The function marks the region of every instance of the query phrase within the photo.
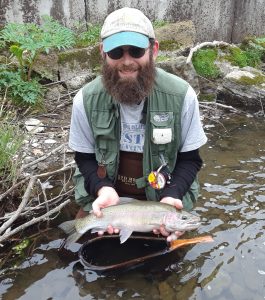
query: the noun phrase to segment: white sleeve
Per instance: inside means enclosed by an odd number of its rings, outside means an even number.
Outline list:
[[[194,150],[199,148],[207,142],[207,138],[204,131],[200,118],[199,105],[196,93],[190,85],[189,87],[184,100],[181,117],[181,145],[180,152],[186,152]]]
[[[69,139],[69,146],[72,150],[84,153],[94,153],[94,147],[95,145],[93,135],[86,115],[83,103],[83,99],[82,90],[79,90],[75,97],[74,96],[71,120]]]

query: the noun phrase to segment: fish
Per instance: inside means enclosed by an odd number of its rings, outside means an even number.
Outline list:
[[[115,228],[119,228],[119,233],[120,243],[124,243],[131,235],[134,231],[139,232],[149,232],[159,228],[163,224],[168,232],[183,231],[187,231],[196,229],[201,225],[199,217],[184,210],[178,210],[173,206],[165,203],[153,201],[143,201],[125,197],[120,199],[119,204],[106,207],[102,209],[102,217],[96,217],[91,211],[86,217],[64,222],[58,226],[62,230],[69,235],[65,242],[66,247],[75,242],[84,234],[91,229],[91,233],[95,233],[101,231],[107,231],[107,227],[111,225]]]

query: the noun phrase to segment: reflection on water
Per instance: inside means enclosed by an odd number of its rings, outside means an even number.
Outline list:
[[[200,180],[202,184],[202,196],[195,210],[202,218],[204,225],[189,236],[212,234],[214,238],[214,243],[200,244],[179,249],[166,265],[159,258],[146,268],[132,270],[118,275],[100,275],[83,267],[80,263],[77,256],[78,244],[73,245],[72,250],[61,254],[57,251],[62,242],[63,233],[56,229],[51,230],[48,237],[43,237],[36,246],[32,255],[23,260],[16,266],[2,271],[0,293],[3,300],[24,299],[56,299],[60,300],[77,299],[199,299],[205,300],[210,299],[220,300],[229,299],[253,299],[258,300],[265,299],[265,265],[264,261],[265,245],[265,139],[265,126],[264,121],[237,117],[223,121],[223,126],[207,127],[209,143],[201,150],[205,165],[200,174]]]

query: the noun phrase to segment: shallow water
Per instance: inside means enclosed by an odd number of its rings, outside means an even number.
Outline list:
[[[202,185],[202,196],[194,211],[201,216],[204,223],[199,229],[188,236],[194,236],[210,234],[214,237],[214,243],[200,244],[179,249],[169,257],[160,257],[144,267],[118,274],[100,275],[87,269],[80,264],[76,252],[80,246],[77,242],[69,251],[61,253],[58,249],[62,242],[63,233],[55,228],[48,231],[39,238],[31,249],[31,254],[22,259],[14,265],[13,260],[8,269],[2,270],[0,288],[0,298],[6,300],[21,299],[55,299],[59,300],[78,299],[185,299],[245,300],[253,299],[258,300],[265,299],[265,141],[265,124],[264,119],[245,118],[234,116],[221,121],[222,125],[214,123],[206,127],[209,140],[208,144],[204,146],[201,152],[205,164],[200,173],[200,181]]]

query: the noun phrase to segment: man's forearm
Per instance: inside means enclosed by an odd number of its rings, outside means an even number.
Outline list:
[[[201,168],[202,164],[202,160],[199,154],[199,149],[187,152],[182,152],[178,153],[178,158],[174,169],[171,175],[172,175],[171,183],[167,186],[165,188],[161,194],[161,199],[167,196],[183,200],[182,199],[186,193],[195,179],[198,172]]]
[[[80,172],[84,178],[85,186],[84,186],[86,191],[91,195],[95,196],[95,198],[97,197],[97,193],[100,188],[104,186],[108,186],[113,187],[111,180],[106,177],[104,178],[99,178],[97,174],[98,166],[98,164],[95,157],[95,154],[91,153],[92,154],[88,153],[75,152],[75,160]]]

